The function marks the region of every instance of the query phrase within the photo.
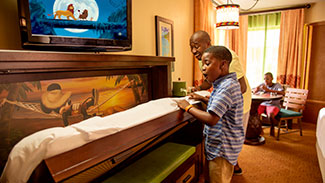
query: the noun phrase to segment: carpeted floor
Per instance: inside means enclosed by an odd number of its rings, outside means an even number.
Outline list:
[[[244,145],[239,157],[239,164],[243,171],[242,175],[233,177],[232,183],[271,183],[275,182],[284,183],[321,183],[322,179],[318,163],[315,144],[316,142],[316,124],[303,123],[303,136],[299,136],[299,132],[288,134],[281,136],[279,142],[273,137],[269,136],[269,128],[264,128],[264,136],[266,140],[264,145],[255,146],[249,145]]]

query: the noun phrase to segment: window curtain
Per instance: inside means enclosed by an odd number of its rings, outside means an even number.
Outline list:
[[[276,79],[277,69],[277,64],[279,44],[280,31],[280,27],[281,13],[272,13],[268,14],[248,16],[248,40],[247,45],[248,49],[247,54],[247,65],[246,67],[247,71],[247,75],[248,80],[253,88],[263,82],[264,74],[267,72],[271,72]]]
[[[303,58],[302,64],[301,77],[300,88],[304,89],[308,89],[309,71],[310,65],[311,47],[312,37],[313,27],[314,26],[305,24],[304,27],[303,47],[303,54],[302,52]]]
[[[246,73],[246,67],[247,49],[247,45],[248,17],[247,15],[243,15],[239,17],[239,29],[226,30],[225,33],[225,46],[231,49],[235,52],[236,52],[239,58],[241,64],[245,73]]]
[[[303,41],[304,19],[304,9],[298,9],[294,10],[283,11],[281,14],[280,39],[278,59],[277,80],[282,84],[286,84],[291,86],[295,88],[300,87],[301,79],[301,74],[303,71],[302,63],[303,49]]]
[[[203,0],[194,0],[194,31],[203,30],[208,32],[211,38],[211,43],[214,44],[219,43],[216,45],[222,45],[226,46],[236,52],[245,71],[246,66],[247,40],[247,35],[248,15],[240,16],[239,23],[239,29],[223,31],[225,32],[221,37],[216,28],[215,29],[216,17],[216,11],[211,1]],[[197,61],[195,61],[196,57],[193,57],[193,66],[194,85],[196,86],[201,84],[203,80],[203,76],[201,72]],[[222,38],[222,41],[218,40]]]
[[[194,32],[199,30],[203,30],[209,33],[209,34],[211,38],[211,43],[215,42],[214,41],[214,29],[215,29],[214,25],[216,21],[215,10],[211,1],[205,0],[194,0]],[[200,70],[198,62],[194,56],[193,57],[193,80],[194,86],[197,86],[201,84],[203,80],[203,76]]]

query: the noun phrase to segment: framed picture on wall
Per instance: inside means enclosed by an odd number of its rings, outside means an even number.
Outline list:
[[[155,16],[156,34],[156,56],[167,56],[171,57],[174,56],[174,34],[173,21],[159,16]],[[174,71],[174,63],[172,63],[172,71]]]

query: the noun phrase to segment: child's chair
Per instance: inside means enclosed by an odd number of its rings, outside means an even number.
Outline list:
[[[285,124],[285,133],[281,134],[285,134],[299,131],[299,130],[288,130],[288,120],[290,120],[297,119],[298,121],[299,129],[300,127],[300,136],[302,136],[302,132],[301,119],[303,117],[302,113],[305,107],[306,99],[307,101],[308,90],[302,89],[291,88],[287,88],[286,91],[283,103],[283,107],[286,107],[281,109],[278,115],[280,117],[278,125],[278,129],[277,140],[279,140],[281,130],[282,124],[283,121]]]

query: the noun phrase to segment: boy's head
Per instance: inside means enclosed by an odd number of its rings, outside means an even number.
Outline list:
[[[202,56],[202,61],[203,65],[202,70],[203,74],[207,80],[211,83],[215,81],[217,79],[228,74],[229,72],[229,65],[232,59],[232,57],[231,53],[226,47],[222,46],[211,46],[205,50]]]
[[[190,45],[191,51],[195,57],[199,60],[203,59],[202,58],[202,55],[205,49],[206,49],[211,46],[211,40],[209,35],[207,32],[200,30],[199,30],[192,35],[190,39]]]
[[[265,85],[270,86],[272,86],[273,76],[271,72],[268,72],[264,74],[264,77]]]

